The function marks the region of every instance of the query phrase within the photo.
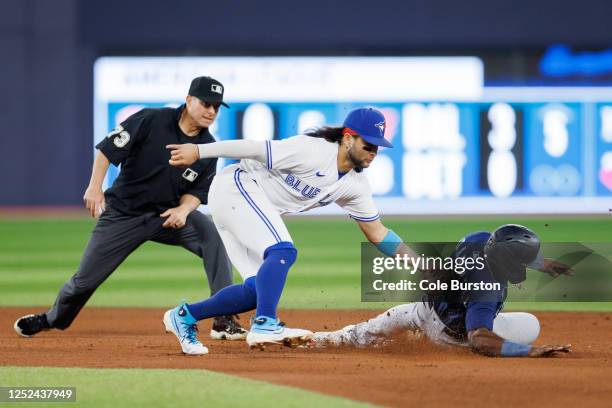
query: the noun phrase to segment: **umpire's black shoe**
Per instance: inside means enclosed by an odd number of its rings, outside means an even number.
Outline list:
[[[48,322],[45,313],[41,314],[32,314],[24,316],[16,320],[14,324],[14,328],[17,333],[18,334],[24,337],[30,337],[41,331],[45,330],[49,330],[51,327]]]
[[[223,340],[243,340],[247,338],[248,331],[241,327],[240,324],[236,321],[232,315],[214,317],[212,328],[210,335],[212,339]],[[235,317],[238,318],[237,314]]]

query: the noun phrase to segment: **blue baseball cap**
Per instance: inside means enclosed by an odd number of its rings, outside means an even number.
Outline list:
[[[373,145],[393,148],[392,144],[384,138],[386,123],[384,115],[377,109],[370,107],[358,108],[351,111],[344,120],[343,126],[355,132],[367,142]]]

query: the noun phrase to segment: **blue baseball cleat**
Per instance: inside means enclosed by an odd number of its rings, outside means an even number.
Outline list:
[[[293,348],[301,346],[308,346],[312,339],[313,333],[309,330],[286,328],[285,324],[276,319],[264,316],[258,316],[252,320],[252,324],[250,332],[248,333],[246,341],[250,348],[258,348],[264,351],[266,344],[278,344]]]
[[[208,349],[197,339],[197,321],[189,312],[184,302],[182,304],[165,312],[163,320],[166,332],[171,332],[177,337],[181,346],[183,353],[190,355],[203,355],[208,353]]]

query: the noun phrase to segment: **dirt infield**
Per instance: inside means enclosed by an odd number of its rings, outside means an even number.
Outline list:
[[[354,349],[316,350],[271,348],[263,352],[248,350],[244,342],[210,341],[207,336],[209,326],[205,323],[200,325],[200,337],[210,348],[209,356],[183,356],[174,337],[163,333],[161,321],[163,309],[132,309],[86,308],[69,330],[45,332],[31,339],[19,338],[11,328],[16,317],[34,310],[19,308],[2,308],[0,315],[0,365],[23,366],[182,368],[201,368],[315,391],[383,405],[402,406],[421,404],[472,406],[520,406],[524,407],[595,406],[609,406],[612,395],[612,313],[537,313],[542,325],[542,333],[538,343],[572,342],[575,351],[570,355],[547,359],[505,359],[480,357],[467,350],[435,346],[422,339],[407,336],[400,344],[377,349],[361,350]],[[372,317],[376,312],[362,311],[283,311],[281,317],[291,325],[317,330],[333,329]]]

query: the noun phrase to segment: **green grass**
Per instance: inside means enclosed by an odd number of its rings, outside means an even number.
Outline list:
[[[75,271],[93,225],[93,220],[0,220],[0,305],[27,305],[48,306],[53,302],[60,287]],[[360,302],[360,243],[364,238],[355,223],[347,219],[313,218],[292,217],[287,220],[288,227],[299,250],[298,260],[291,272],[281,302],[281,308],[383,308],[390,304]],[[91,299],[89,305],[104,306],[172,306],[182,299],[194,301],[207,297],[209,292],[200,259],[182,249],[148,242],[132,254],[102,286]],[[610,217],[592,218],[464,218],[460,219],[448,218],[406,219],[389,217],[383,221],[407,241],[455,241],[469,232],[477,230],[491,230],[503,223],[514,222],[532,227],[546,242],[580,241],[585,242],[612,242],[612,223]],[[540,303],[509,304],[510,308],[558,310],[612,310],[612,304]]]
[[[294,388],[231,376],[204,370],[119,369],[50,368],[34,367],[0,367],[0,386],[37,387],[76,387],[76,403],[35,403],[36,407],[80,406],[87,407],[210,407],[270,407],[273,400],[273,406],[288,407],[318,406],[323,407],[364,407],[368,405],[336,397],[327,396]]]
[[[77,388],[77,404],[39,403],[35,406],[77,406],[98,407],[145,406],[226,406],[230,395],[232,407],[250,407],[267,406],[271,395],[276,406],[358,406],[356,402],[286,387],[200,370],[83,369],[76,368],[0,367],[0,386],[72,386]],[[93,225],[92,220],[0,220],[0,306],[48,306],[53,302],[60,287],[75,271]],[[298,261],[290,273],[281,303],[284,308],[384,308],[390,304],[360,302],[360,242],[364,239],[355,223],[345,219],[289,218],[287,223],[299,251]],[[96,293],[88,304],[98,306],[145,306],[158,307],[175,305],[180,299],[195,301],[208,296],[208,288],[200,259],[179,248],[147,243],[130,256]],[[530,226],[547,242],[579,241],[612,243],[612,222],[607,218],[554,218],[414,219],[386,218],[385,223],[407,241],[455,241],[469,232],[477,230],[491,230],[503,223],[514,222]],[[506,309],[523,310],[578,310],[611,311],[612,303],[539,303],[510,303]]]

